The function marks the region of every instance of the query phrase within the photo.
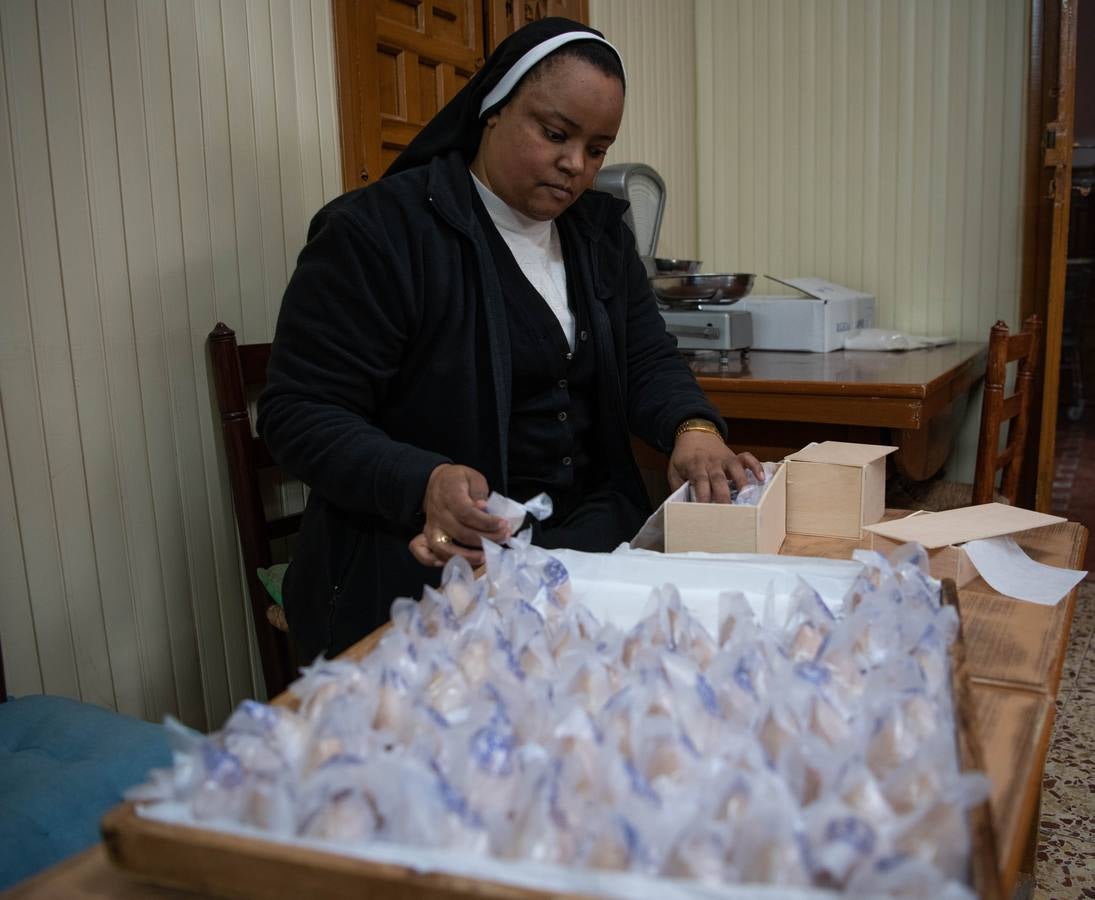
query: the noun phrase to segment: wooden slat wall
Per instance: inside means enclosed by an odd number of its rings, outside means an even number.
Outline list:
[[[0,625],[9,691],[16,694],[44,691],[71,696],[155,720],[170,712],[196,728],[219,724],[238,700],[261,693],[205,356],[204,337],[219,318],[235,326],[242,342],[270,340],[282,291],[312,213],[340,191],[331,22],[327,0],[14,0],[0,4],[0,264],[6,283],[0,299]]]
[[[876,294],[881,326],[984,340],[997,317],[1017,324],[1020,237],[1022,119],[1028,3],[1019,0],[696,0],[700,244],[704,255],[721,269],[823,277]]]
[[[1018,0],[695,0],[699,253],[718,270],[819,276],[875,294],[879,326],[983,341],[998,317],[1018,326],[1021,231],[1021,158],[1028,2]],[[973,403],[948,475],[971,481],[979,412]]]
[[[698,248],[696,225],[696,146],[695,141],[696,75],[694,61],[693,0],[590,0],[590,24],[599,30],[621,51],[628,78],[626,108],[620,133],[606,163],[642,162],[652,166],[667,183],[667,202],[657,250],[661,256],[695,259]]]

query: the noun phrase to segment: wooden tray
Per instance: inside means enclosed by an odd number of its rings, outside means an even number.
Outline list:
[[[955,713],[955,724],[960,770],[965,771],[985,771],[984,758],[978,734],[961,621],[961,611],[956,583],[951,579],[943,579],[942,584],[942,603],[955,607],[959,621],[958,634],[950,649],[953,702]],[[1002,900],[1002,888],[995,835],[993,830],[990,803],[987,799],[970,811],[971,849],[970,882],[981,900]]]
[[[526,900],[556,896],[550,893],[441,873],[422,874],[406,867],[357,859],[340,854],[292,846],[205,829],[168,824],[139,817],[131,802],[112,809],[101,822],[102,837],[111,861],[136,876],[161,884],[225,898],[270,898],[274,900],[298,900],[305,897],[321,897],[327,900],[359,900],[363,897],[380,897],[397,899],[454,900],[460,898],[497,898],[501,900]]]
[[[227,898],[268,898],[289,900],[312,895],[331,899],[373,897],[451,900],[458,898],[500,898],[520,900],[558,896],[550,892],[442,873],[423,874],[405,866],[361,860],[334,852],[279,844],[264,839],[233,835],[209,829],[165,823],[140,817],[132,803],[125,803],[107,813],[100,826],[110,861],[136,876],[160,884]],[[950,652],[959,764],[963,770],[985,770],[977,732],[961,628]],[[971,862],[969,882],[982,900],[1002,900],[1001,881],[988,800],[971,811]],[[943,580],[943,602],[958,608],[958,592],[953,581]],[[354,657],[364,656],[378,642],[378,633],[347,652]],[[288,694],[277,699],[280,705],[295,705]]]

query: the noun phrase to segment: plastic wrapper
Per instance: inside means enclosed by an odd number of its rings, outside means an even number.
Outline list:
[[[549,517],[553,510],[553,504],[549,496],[545,493],[538,494],[526,502],[522,503],[492,491],[487,499],[486,512],[506,519],[510,526],[511,532],[518,532],[528,515],[540,521]]]
[[[335,759],[314,771],[301,785],[299,808],[299,833],[305,836],[351,844],[371,838],[377,831],[380,821],[376,804],[365,787],[365,777],[360,768],[363,764],[361,760]]]
[[[959,880],[969,857],[965,812],[988,793],[984,778],[957,771],[947,652],[958,626],[952,609],[942,608],[922,548],[904,546],[889,557],[860,552],[865,572],[836,616],[804,582],[755,613],[742,595],[728,592],[719,599],[718,634],[709,634],[686,609],[672,584],[653,589],[641,621],[627,632],[597,620],[574,594],[565,568],[522,532],[505,547],[485,543],[486,575],[477,579],[462,558],[447,564],[439,588],[392,604],[392,627],[361,662],[317,660],[292,687],[297,712],[245,702],[218,732],[205,736],[171,725],[175,764],[132,793],[136,799],[181,801],[196,820],[235,822],[345,845],[384,841],[718,883],[742,881],[908,896],[967,896]]]
[[[909,335],[896,330],[877,328],[862,328],[846,335],[844,341],[844,350],[851,350],[893,352],[906,351],[941,346],[955,342],[956,338],[944,336]]]

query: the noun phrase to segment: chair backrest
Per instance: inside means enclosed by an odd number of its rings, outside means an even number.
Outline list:
[[[271,566],[273,559],[271,541],[295,534],[300,526],[301,514],[268,518],[263,502],[260,476],[263,470],[278,470],[263,440],[254,434],[248,404],[248,395],[265,385],[270,343],[239,345],[234,330],[219,322],[208,337],[216,397],[222,426],[234,507],[246,572],[246,579],[267,692],[270,697],[282,692],[295,675],[296,668],[286,633],[271,623],[268,611],[274,604],[258,576],[258,568]]]
[[[1041,348],[1041,321],[1033,315],[1026,319],[1021,332],[1010,336],[1006,323],[999,321],[991,328],[981,422],[972,499],[974,505],[992,502],[997,470],[1004,469],[998,492],[1013,505],[1017,502],[1029,417],[1029,409],[1033,393],[1033,382]],[[1019,361],[1014,393],[1005,397],[1006,367],[1012,361]],[[1004,423],[1009,422],[1006,445],[1000,450],[1000,440]]]

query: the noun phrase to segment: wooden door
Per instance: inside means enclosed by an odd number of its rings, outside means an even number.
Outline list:
[[[524,25],[550,16],[560,16],[584,23],[588,23],[588,0],[486,0],[487,53],[491,52],[505,37]]]
[[[1035,487],[1021,491],[1020,504],[1049,512],[1055,461],[1055,443],[1070,206],[1076,52],[1076,0],[1032,0],[1028,106],[1027,177],[1024,225],[1023,288],[1020,319],[1036,312],[1045,322],[1040,408],[1032,418],[1031,434],[1038,439],[1028,441],[1024,483]],[[1030,477],[1033,468],[1037,479]]]
[[[587,23],[589,0],[347,0],[332,0],[338,86],[343,188],[350,191],[380,176],[423,126],[455,94],[483,63],[485,57],[503,38],[525,24],[549,16],[563,16]]]
[[[457,93],[483,63],[484,34],[482,0],[333,0],[338,78],[343,184],[347,190],[359,187],[382,174],[430,118]]]

